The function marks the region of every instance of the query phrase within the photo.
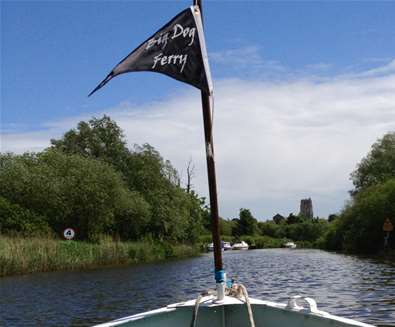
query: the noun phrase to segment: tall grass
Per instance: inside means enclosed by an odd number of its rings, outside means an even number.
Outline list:
[[[165,243],[155,243],[151,241],[137,242],[117,242],[107,239],[102,240],[98,243],[91,243],[76,241],[62,241],[49,238],[36,238],[6,237],[0,235],[0,277],[9,275],[24,274],[37,272],[63,270],[78,270],[110,265],[121,265],[150,262],[163,260],[171,258],[178,258],[194,256],[199,254],[199,248],[181,244],[176,245]]]

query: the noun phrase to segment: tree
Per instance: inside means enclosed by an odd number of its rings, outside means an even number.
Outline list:
[[[202,200],[191,188],[191,179],[193,175],[193,166],[188,166],[189,180],[189,187],[187,191],[182,188],[178,172],[168,160],[164,160],[156,149],[148,144],[136,145],[131,149],[127,148],[123,133],[115,121],[105,115],[101,118],[93,118],[87,122],[81,121],[76,128],[68,131],[58,140],[51,140],[52,146],[42,153],[7,158],[6,154],[0,157],[0,167],[7,166],[11,169],[4,169],[0,177],[0,184],[4,180],[5,187],[0,191],[0,195],[9,201],[48,219],[48,223],[57,233],[67,225],[79,229],[78,234],[82,239],[92,239],[101,233],[115,233],[125,239],[136,239],[147,235],[160,240],[194,242],[202,231],[207,211]]]
[[[113,229],[116,235],[119,235],[122,240],[136,240],[140,239],[145,235],[149,222],[151,214],[151,210],[150,206],[138,192],[131,192],[128,190],[123,190],[122,194],[120,194],[115,211]]]
[[[383,183],[369,187],[358,193],[353,200],[343,211],[337,222],[338,231],[343,235],[342,243],[339,247],[346,251],[352,252],[373,253],[378,251],[383,248],[383,233],[382,228],[385,218],[389,218],[395,225],[395,177]],[[393,237],[390,240],[390,247],[395,248],[395,241]]]
[[[328,224],[326,220],[322,219],[312,220],[308,218],[297,223],[285,225],[285,236],[295,241],[304,241],[313,242],[315,241],[326,232]]]
[[[363,158],[351,176],[355,189],[351,192],[352,198],[347,205],[338,216],[332,214],[329,218],[330,221],[329,228],[325,236],[319,242],[322,246],[328,249],[360,253],[374,253],[383,248],[383,234],[382,227],[385,218],[390,218],[394,224],[395,202],[395,131],[387,134],[372,145],[372,149],[365,158]],[[395,248],[395,242],[394,238],[390,238],[390,247]]]
[[[52,234],[46,220],[46,218],[35,213],[28,209],[24,208],[17,204],[13,204],[6,199],[0,196],[0,233],[8,234],[12,234],[16,233],[28,236],[37,235],[48,234]]]
[[[233,234],[237,236],[246,235],[253,235],[257,234],[258,230],[258,224],[257,220],[253,217],[249,209],[241,208],[239,214],[239,219],[234,219],[235,223]]]
[[[141,230],[145,228],[149,218],[148,206],[140,195],[129,191],[119,173],[106,163],[74,154],[65,154],[53,149],[51,149],[39,154],[27,154],[20,156],[9,156],[1,158],[0,183],[3,187],[0,190],[0,195],[12,204],[26,209],[36,217],[44,217],[46,222],[56,234],[60,234],[64,228],[69,227],[76,229],[78,238],[93,241],[101,234],[110,234],[117,230],[116,223],[127,218],[133,230]]]
[[[232,236],[232,228],[233,226],[232,221],[227,220],[220,217],[219,220],[219,224],[220,234],[226,236]]]
[[[361,162],[357,165],[357,169],[351,173],[351,179],[355,187],[356,188],[350,192],[354,195],[368,187],[384,182],[390,178],[395,177],[395,131],[384,135],[384,137],[373,144],[371,150],[367,156],[361,160]]]
[[[94,118],[87,122],[80,122],[75,130],[69,130],[61,140],[52,140],[52,148],[70,154],[77,154],[108,163],[120,173],[133,197],[139,195],[141,199],[133,200],[135,204],[132,208],[125,209],[117,222],[124,227],[117,232],[123,237],[136,237],[132,236],[141,233],[160,239],[183,241],[188,241],[195,239],[195,235],[202,227],[203,208],[197,195],[190,190],[186,193],[181,187],[180,178],[177,171],[168,160],[164,160],[156,149],[149,144],[135,145],[130,151],[126,146],[122,131],[113,120],[106,115],[99,119]],[[139,207],[145,218],[147,212],[150,212],[149,222],[144,229],[125,228],[133,215],[135,221],[138,221],[135,209]],[[139,201],[144,200],[145,204]],[[148,204],[149,209],[144,205]]]
[[[60,140],[51,139],[52,148],[68,154],[79,154],[86,157],[90,157],[102,160],[114,166],[122,172],[125,168],[125,161],[129,152],[126,146],[126,143],[123,132],[116,122],[112,120],[109,116],[104,115],[102,118],[93,118],[87,122],[83,121],[79,122],[76,129],[72,129],[65,133]]]
[[[299,216],[295,215],[292,213],[291,212],[287,218],[287,224],[294,224],[299,223],[304,219]]]
[[[279,235],[278,233],[284,224],[279,225],[279,224],[273,221],[267,221],[263,222],[258,222],[258,224],[259,230],[261,235],[266,236],[275,237],[279,237]],[[286,219],[284,218],[283,218],[284,220]]]
[[[187,165],[187,182],[186,189],[187,193],[190,193],[191,190],[193,185],[192,184],[192,180],[194,176],[195,166],[192,161],[192,158],[190,158]]]
[[[335,219],[334,221],[329,224],[328,225],[327,231],[321,236],[317,242],[319,247],[323,248],[323,249],[335,251],[342,251],[344,237],[343,232],[341,226],[341,220],[339,219]]]
[[[275,216],[274,215],[272,219],[276,224],[280,224],[285,223],[286,219],[281,215],[277,213]]]

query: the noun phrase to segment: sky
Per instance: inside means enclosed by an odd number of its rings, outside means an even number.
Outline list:
[[[203,1],[206,41],[214,84],[214,135],[220,215],[226,218],[238,217],[239,208],[248,208],[258,220],[269,219],[276,214],[298,213],[301,198],[312,198],[315,216],[326,217],[341,210],[349,198],[348,191],[353,188],[349,176],[374,142],[388,132],[395,130],[395,2],[323,2]],[[59,138],[80,121],[107,114],[121,126],[129,145],[149,143],[176,167],[185,181],[187,163],[191,158],[195,166],[194,187],[202,197],[208,194],[200,92],[193,87],[156,73],[132,73],[119,76],[90,98],[86,96],[122,58],[178,13],[190,5],[190,1],[1,1],[1,152],[41,151],[49,145],[50,138]]]

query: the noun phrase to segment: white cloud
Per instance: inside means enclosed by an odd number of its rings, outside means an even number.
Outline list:
[[[238,72],[239,76],[241,72],[245,74],[251,73],[256,75],[261,72],[265,72],[266,77],[271,77],[280,73],[284,74],[286,72],[286,68],[276,60],[271,60],[264,58],[261,54],[260,48],[256,46],[247,46],[245,47],[229,49],[223,51],[210,53],[210,62],[217,66],[225,66],[227,71],[231,73]]]
[[[347,191],[353,187],[348,178],[358,161],[367,154],[372,143],[386,132],[395,130],[395,72],[390,69],[394,62],[376,70],[377,74],[370,72],[356,76],[345,76],[319,81],[305,78],[288,82],[247,81],[234,79],[216,82],[214,135],[221,214],[225,217],[237,216],[239,207],[248,207],[259,218],[269,218],[277,212],[284,214],[298,211],[299,199],[311,196],[316,214],[327,215],[340,209],[348,196]],[[191,88],[188,92],[138,108],[124,103],[118,107],[102,111],[117,121],[124,130],[130,144],[148,142],[154,146],[181,171],[185,170],[188,159],[192,157],[196,166],[196,176],[194,184],[200,194],[208,194],[203,141],[203,132],[199,92]],[[73,127],[83,117],[74,117],[69,120],[48,124],[46,130],[35,133],[3,134],[3,151],[13,151],[38,150],[48,145],[50,137],[59,137],[61,132]]]
[[[394,74],[395,72],[395,59],[394,59],[385,65],[377,68],[374,68],[360,74],[362,76],[374,76],[381,75]]]
[[[248,47],[230,49],[219,52],[214,52],[210,53],[210,61],[214,63],[223,64],[228,64],[245,65],[246,63],[255,65],[263,63],[263,59],[260,54],[258,47],[254,46],[246,46]]]
[[[53,131],[40,131],[42,132],[19,133],[5,133],[1,135],[0,144],[0,152],[9,152],[22,153],[27,151],[32,152],[36,152],[41,150],[49,145],[49,140],[53,135]]]

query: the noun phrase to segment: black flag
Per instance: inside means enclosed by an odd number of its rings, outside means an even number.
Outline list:
[[[151,71],[165,74],[176,79],[192,85],[210,94],[212,91],[212,85],[206,50],[201,17],[199,9],[196,5],[181,12],[162,28],[133,51],[118,64],[115,67],[99,85],[89,94],[89,96],[101,88],[114,77],[124,73],[136,71]]]

